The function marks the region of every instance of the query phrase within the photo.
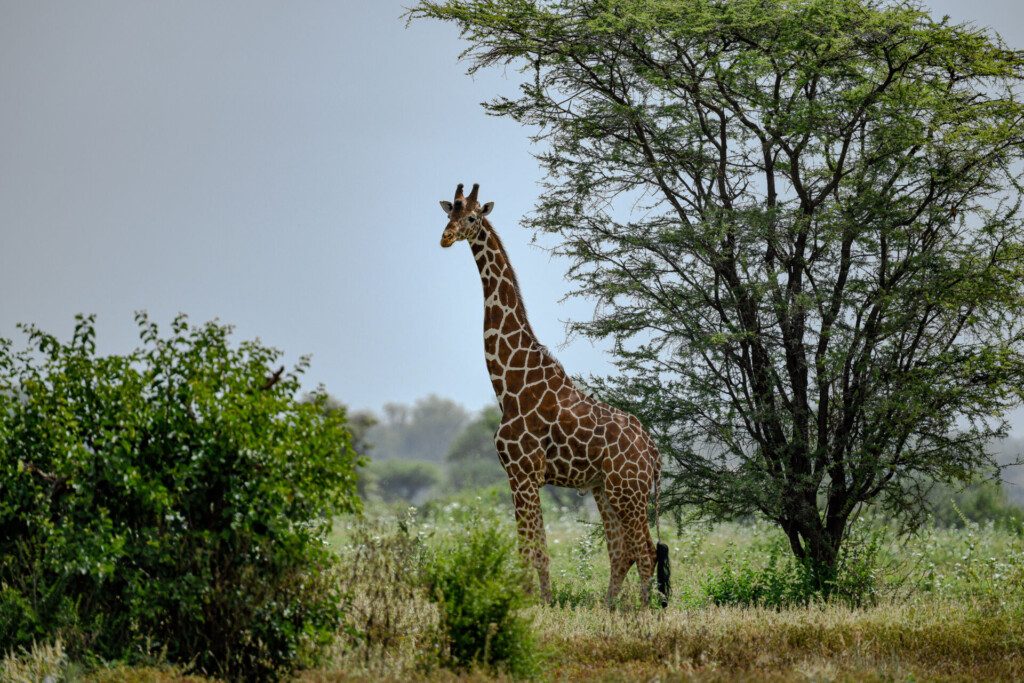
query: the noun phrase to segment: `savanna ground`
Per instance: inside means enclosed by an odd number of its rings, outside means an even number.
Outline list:
[[[863,606],[812,603],[807,605],[773,608],[715,604],[736,601],[751,583],[767,584],[769,601],[785,590],[792,564],[780,533],[767,524],[663,524],[662,535],[671,547],[674,597],[667,611],[639,609],[636,576],[632,573],[619,609],[611,613],[602,605],[609,563],[598,530],[586,513],[547,508],[548,538],[556,606],[534,606],[528,610],[544,654],[543,677],[554,679],[623,680],[1015,680],[1024,679],[1024,538],[992,525],[969,524],[963,529],[929,529],[906,539],[876,521],[863,523],[852,554]],[[403,677],[416,670],[416,650],[397,648],[363,664],[343,657],[338,666],[307,675],[307,679]],[[426,539],[474,519],[463,499],[433,508],[412,529]],[[343,553],[353,549],[345,543],[354,526],[351,522],[340,525],[335,539]]]
[[[771,526],[757,522],[710,525],[664,521],[661,533],[672,549],[673,595],[669,609],[639,609],[636,575],[630,574],[619,609],[611,613],[602,605],[609,564],[593,512],[546,507],[555,606],[533,605],[524,610],[538,648],[535,664],[542,680],[1024,680],[1024,537],[994,524],[969,524],[959,529],[930,528],[905,538],[877,520],[864,520],[850,545],[845,596],[836,602],[799,604],[798,580],[780,534]],[[398,507],[376,507],[362,518],[339,519],[330,542],[343,558],[338,579],[351,589],[351,620],[319,669],[302,672],[297,679],[308,681],[510,678],[481,668],[457,674],[441,665],[437,607],[408,585],[415,554],[483,520],[495,520],[511,535],[511,513],[499,494],[440,500],[414,512]],[[6,681],[41,680],[50,672],[54,680],[127,681],[195,680],[155,661],[151,668],[106,667],[98,669],[67,663],[58,647],[39,647],[34,652],[5,660],[2,672]],[[751,600],[788,607],[750,606]]]

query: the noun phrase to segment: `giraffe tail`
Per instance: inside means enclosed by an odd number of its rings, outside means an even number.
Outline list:
[[[661,473],[659,467],[655,488],[655,518],[657,535],[658,539],[655,556],[657,589],[660,594],[660,603],[662,608],[667,608],[671,592],[670,580],[671,572],[669,558],[669,550],[667,544],[661,541],[660,532],[660,501]]]
[[[670,582],[671,571],[670,568],[668,546],[662,542],[658,542],[656,546],[656,573],[657,587],[660,594],[660,603],[662,608],[667,608],[671,591]]]

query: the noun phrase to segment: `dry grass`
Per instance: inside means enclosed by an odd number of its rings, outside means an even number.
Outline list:
[[[1021,680],[1024,676],[1024,609],[1004,609],[997,605],[929,602],[922,604],[885,604],[861,611],[829,606],[778,611],[744,608],[704,607],[696,610],[642,611],[611,615],[600,609],[571,610],[535,609],[535,625],[552,652],[549,670],[553,679],[662,679],[731,680],[735,679],[822,680],[906,679],[910,675],[919,680]]]
[[[28,651],[6,653],[0,661],[0,680],[4,683],[36,683],[48,680],[58,681],[63,680],[66,676],[69,664],[61,641],[50,644],[37,644]]]
[[[717,607],[686,610],[609,612],[602,608],[564,609],[537,606],[531,609],[534,625],[547,653],[544,679],[551,680],[841,681],[888,680],[948,681],[1024,681],[1024,610],[983,603],[932,602],[917,604],[886,604],[863,610],[824,606],[781,611]],[[426,680],[501,680],[481,672],[458,677],[447,671],[418,667],[416,654],[394,650],[388,658],[389,671],[367,669],[359,662],[340,659],[318,670],[303,672],[300,681]]]
[[[211,679],[185,675],[180,669],[169,666],[138,666],[132,667],[119,665],[98,668],[87,672],[79,665],[68,660],[61,641],[50,644],[38,644],[27,651],[7,653],[0,662],[0,683],[191,683],[200,683]]]
[[[186,675],[179,669],[167,666],[155,667],[138,667],[119,666],[99,669],[82,678],[82,683],[201,683],[214,681],[204,677]]]

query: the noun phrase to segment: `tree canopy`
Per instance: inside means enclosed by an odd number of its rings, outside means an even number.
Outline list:
[[[782,526],[796,555],[828,570],[860,505],[876,499],[909,523],[921,516],[928,482],[961,480],[994,464],[984,444],[1006,431],[1006,410],[1020,403],[1024,377],[1024,230],[1020,215],[1024,122],[1020,93],[1024,57],[986,29],[932,18],[917,2],[865,0],[453,0],[418,3],[409,16],[455,22],[466,41],[470,71],[493,65],[515,65],[523,76],[520,97],[493,99],[484,108],[531,127],[548,180],[535,212],[526,222],[568,259],[576,294],[597,301],[595,317],[573,324],[575,332],[612,341],[621,373],[592,383],[602,395],[637,414],[655,433],[667,462],[662,506],[692,505],[709,518],[758,512]]]

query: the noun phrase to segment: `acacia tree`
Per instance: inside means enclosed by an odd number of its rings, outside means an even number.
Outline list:
[[[485,102],[486,111],[534,127],[548,187],[527,226],[555,237],[556,251],[569,259],[577,294],[598,301],[595,318],[572,325],[576,332],[612,341],[621,374],[594,383],[606,397],[636,413],[652,428],[668,461],[662,505],[694,505],[709,518],[758,512],[782,527],[795,554],[813,566],[823,589],[831,578],[848,525],[865,502],[877,499],[905,521],[919,517],[927,482],[965,479],[993,464],[983,446],[1006,429],[1005,412],[1022,399],[1024,232],[1019,212],[1024,109],[1018,100],[1024,54],[1007,49],[999,37],[977,27],[933,19],[917,3],[868,0],[452,0],[417,4],[410,16],[455,22],[468,42],[469,69],[513,64],[524,74],[520,97]]]

